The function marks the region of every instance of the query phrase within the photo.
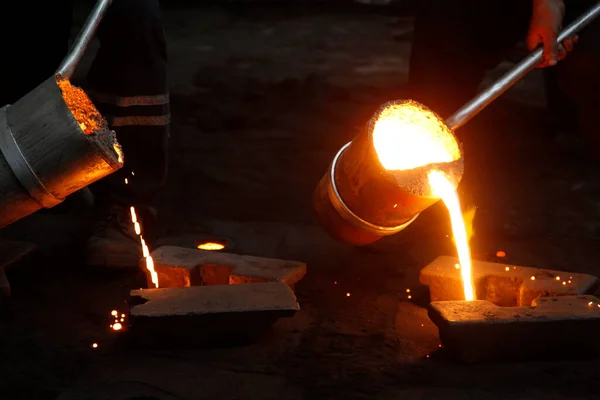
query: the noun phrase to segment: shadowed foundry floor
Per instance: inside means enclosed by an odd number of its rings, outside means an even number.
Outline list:
[[[410,47],[411,19],[397,14],[263,7],[240,6],[166,9],[164,15],[169,42],[173,117],[169,182],[159,202],[163,242],[176,243],[207,232],[234,239],[240,253],[302,260],[308,264],[308,274],[296,289],[302,309],[293,319],[280,322],[269,335],[253,346],[226,349],[143,350],[126,347],[108,327],[110,309],[122,310],[129,290],[144,284],[143,275],[115,276],[84,271],[79,261],[84,217],[40,212],[4,230],[3,237],[34,240],[42,249],[36,260],[9,272],[14,296],[0,311],[0,399],[151,399],[546,399],[591,399],[600,397],[600,362],[592,361],[511,363],[473,367],[456,365],[438,350],[437,330],[425,314],[423,295],[416,284],[419,269],[441,254],[454,254],[446,210],[439,204],[426,211],[407,230],[368,249],[357,249],[334,242],[316,225],[310,205],[312,191],[336,151],[361,129],[382,102],[402,97]],[[540,75],[537,71],[465,128],[466,174],[460,188],[463,206],[477,205],[473,256],[493,261],[497,250],[504,250],[510,263],[600,275],[600,210],[598,173],[577,151],[555,145],[549,138]],[[413,300],[407,300],[406,288],[413,288]]]

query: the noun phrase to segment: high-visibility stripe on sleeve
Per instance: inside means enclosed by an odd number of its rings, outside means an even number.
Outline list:
[[[169,103],[169,94],[134,96],[119,96],[111,94],[98,92],[91,90],[88,93],[93,102],[121,107],[140,106],[145,106],[164,105]]]
[[[104,116],[107,121],[111,127],[136,126],[164,126],[170,124],[170,114],[158,116],[120,116],[118,117],[106,115]]]

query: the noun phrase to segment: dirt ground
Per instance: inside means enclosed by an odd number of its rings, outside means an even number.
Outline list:
[[[411,19],[398,11],[365,12],[351,8],[267,7],[240,3],[223,7],[173,6],[163,10],[169,45],[172,86],[172,128],[170,178],[159,203],[162,243],[191,244],[198,237],[214,234],[232,238],[235,252],[302,260],[308,264],[308,274],[296,288],[301,310],[293,319],[280,321],[265,339],[243,348],[156,350],[133,349],[122,345],[119,334],[108,329],[110,309],[126,310],[127,291],[144,284],[142,274],[124,275],[101,274],[83,269],[79,260],[86,215],[39,213],[4,229],[2,237],[35,241],[41,250],[29,263],[9,271],[14,296],[0,310],[0,399],[7,399],[368,399],[597,399],[600,395],[600,363],[596,361],[562,361],[489,364],[472,367],[457,364],[438,349],[437,328],[427,319],[425,291],[417,285],[419,269],[439,255],[454,254],[447,214],[440,203],[426,211],[407,230],[368,249],[358,249],[333,241],[317,226],[310,204],[312,191],[336,151],[362,129],[369,116],[386,100],[402,98],[408,67]],[[497,250],[504,250],[510,263],[600,275],[600,196],[600,176],[579,150],[550,141],[540,75],[537,71],[464,129],[466,173],[459,190],[464,206],[477,205],[473,257],[493,261]],[[406,289],[413,288],[414,298],[407,300]]]

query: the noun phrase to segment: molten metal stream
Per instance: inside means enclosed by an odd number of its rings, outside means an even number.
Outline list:
[[[439,171],[433,170],[428,175],[429,181],[434,195],[442,199],[448,209],[450,216],[453,234],[457,250],[460,266],[465,300],[470,301],[475,299],[472,278],[471,258],[467,233],[461,210],[458,194],[448,179]]]
[[[131,220],[134,226],[135,232],[138,235],[142,249],[142,253],[146,263],[146,267],[150,274],[153,283],[156,289],[159,287],[159,282],[157,273],[154,267],[153,259],[151,255],[144,239],[141,234],[141,226],[138,221],[135,209],[132,205],[130,208]]]
[[[412,101],[401,104],[392,105],[383,111],[376,122],[373,132],[373,144],[379,160],[384,168],[389,171],[405,171],[434,164],[449,163],[461,159],[461,153],[459,145],[451,130],[436,114],[417,103]],[[427,175],[431,189],[431,196],[442,199],[449,211],[453,233],[460,263],[465,300],[474,300],[474,295],[471,272],[471,263],[469,245],[469,240],[465,226],[457,193],[451,181],[440,171],[433,169]]]

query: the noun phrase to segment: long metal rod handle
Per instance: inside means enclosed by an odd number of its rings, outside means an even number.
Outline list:
[[[538,66],[542,59],[544,50],[540,48],[532,52],[522,61],[470,101],[446,120],[446,124],[452,129],[455,130],[461,127],[526,75]],[[560,33],[557,40],[560,44],[566,39],[579,32],[600,15],[600,3],[598,3],[590,9]]]
[[[67,55],[56,72],[66,79],[71,78],[84,53],[87,49],[103,17],[113,0],[98,0],[79,33]]]

